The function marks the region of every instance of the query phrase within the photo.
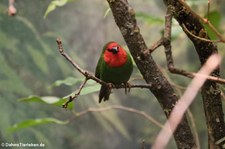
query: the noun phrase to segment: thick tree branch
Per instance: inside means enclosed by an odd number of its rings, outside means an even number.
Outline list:
[[[186,90],[176,105],[171,114],[169,118],[166,123],[165,123],[163,128],[156,139],[156,140],[153,146],[152,145],[152,149],[164,149],[169,141],[170,137],[171,139],[172,134],[175,130],[184,113],[188,108],[195,98],[198,93],[198,92],[206,80],[207,77],[204,78],[200,77],[202,74],[206,75],[210,75],[211,72],[220,64],[221,58],[221,57],[217,55],[212,55],[207,61],[205,65],[201,68],[197,74],[201,74],[196,76],[191,82],[188,86]]]
[[[145,52],[148,48],[140,32],[136,22],[134,10],[128,4],[127,0],[107,0],[109,4],[113,14],[116,23],[120,30],[135,61],[143,77],[148,84],[152,84],[150,90],[155,96],[161,105],[167,117],[169,116],[174,106],[178,100],[178,98],[173,89],[171,85],[168,81],[164,76],[157,66],[151,55],[145,56]],[[188,148],[186,149],[196,148],[196,146],[193,135],[187,121],[186,116],[184,116],[181,121],[177,129],[174,134],[175,140],[179,149]]]
[[[197,52],[199,56],[200,61],[202,65],[205,63],[209,56],[213,54],[213,53],[217,53],[217,48],[213,42],[209,42],[210,38],[209,38],[205,29],[201,23],[205,19],[203,19],[192,11],[183,0],[164,0],[168,7],[174,7],[174,16],[181,26],[186,34],[193,43]],[[211,81],[207,81],[204,85],[201,91],[202,91],[203,102],[204,106],[207,124],[208,129],[209,143],[209,148],[213,148],[217,149],[221,148],[225,143],[225,141],[218,141],[225,137],[225,127],[223,109],[222,111],[221,92],[218,86],[215,82]],[[211,74],[216,77],[219,77],[219,67]],[[221,40],[225,40],[220,35],[216,32],[220,39]],[[201,38],[207,39],[209,41],[201,40]],[[188,33],[191,32],[192,34]],[[195,37],[201,37],[200,38]]]

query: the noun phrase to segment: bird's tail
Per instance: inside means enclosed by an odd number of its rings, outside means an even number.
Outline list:
[[[109,100],[109,98],[111,91],[107,86],[102,85],[99,93],[99,102],[100,104],[102,100],[105,101]]]

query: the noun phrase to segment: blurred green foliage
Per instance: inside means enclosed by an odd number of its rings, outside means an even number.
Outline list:
[[[221,23],[222,19],[221,21],[222,17],[221,14],[217,11],[212,11],[206,15],[205,14],[205,18],[207,18],[213,26],[217,29],[221,28],[220,27]],[[218,38],[215,32],[210,28],[208,24],[203,23],[203,24],[206,29],[209,36],[212,40],[218,40]],[[217,30],[219,31],[221,30]]]
[[[7,130],[10,132],[12,132],[17,131],[21,129],[25,129],[25,128],[37,125],[45,124],[50,123],[54,123],[62,125],[68,124],[69,121],[62,121],[52,118],[44,118],[42,119],[36,119],[26,120],[20,123],[14,125]]]
[[[92,113],[76,119],[74,118],[76,113],[84,110],[90,107],[103,107],[113,104],[118,104],[144,111],[163,123],[165,119],[163,112],[153,95],[148,90],[142,89],[132,89],[130,94],[125,96],[124,91],[114,90],[109,102],[98,104],[98,96],[97,92],[100,86],[93,81],[89,81],[75,102],[70,104],[68,110],[61,108],[61,106],[69,95],[76,92],[84,78],[59,54],[55,40],[58,37],[62,38],[63,44],[65,49],[81,67],[94,72],[96,63],[101,52],[102,45],[112,39],[126,45],[114,21],[111,13],[109,13],[108,4],[99,0],[90,1],[86,0],[78,1],[70,3],[76,0],[60,0],[32,1],[28,0],[16,1],[15,6],[19,13],[14,17],[9,17],[6,12],[7,10],[7,0],[3,0],[0,4],[0,98],[0,116],[1,120],[0,131],[0,142],[45,143],[46,148],[50,149],[57,148],[102,149],[127,148],[132,149],[141,148],[143,139],[148,146],[153,141],[160,128],[150,123],[139,116],[134,114],[122,111],[112,110],[99,113]],[[163,29],[165,10],[162,6],[162,2],[141,0],[142,1],[132,1],[131,5],[135,8],[137,20],[143,35],[147,43],[151,44],[158,40],[161,36],[161,32]],[[193,48],[192,44],[188,41],[179,27],[174,20],[173,25],[173,52],[176,65],[187,70],[197,71],[200,66],[197,55]],[[201,144],[202,148],[207,147],[207,136],[203,110],[200,95],[194,102],[191,107]],[[178,86],[186,87],[190,80],[180,76],[168,74],[166,67],[164,51],[160,49],[153,53],[154,58],[165,74],[175,85],[178,95],[185,91]],[[216,23],[216,27],[220,28],[220,22],[225,21],[222,17],[222,5],[215,6],[220,9],[210,16],[212,23]],[[136,67],[131,79],[138,83],[144,83]],[[172,140],[168,148],[174,148],[174,143]],[[192,6],[199,5],[198,3],[189,1]],[[205,8],[206,5],[202,5],[199,9]]]

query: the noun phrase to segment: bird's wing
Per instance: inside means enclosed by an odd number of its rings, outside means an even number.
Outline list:
[[[95,77],[99,78],[100,80],[100,70],[103,57],[102,54],[98,61],[95,72]]]

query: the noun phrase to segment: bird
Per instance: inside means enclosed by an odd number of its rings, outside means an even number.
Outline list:
[[[128,81],[129,80],[133,70],[133,62],[129,53],[124,50],[122,46],[120,46],[117,42],[113,41],[111,41],[104,45],[104,46],[100,57],[97,64],[95,72],[95,77],[99,78],[100,79],[109,84],[118,85],[125,83],[125,87]],[[103,102],[101,100],[105,101],[109,100],[109,95],[110,97],[111,89],[107,86],[102,84],[100,89],[99,96],[99,103]]]

